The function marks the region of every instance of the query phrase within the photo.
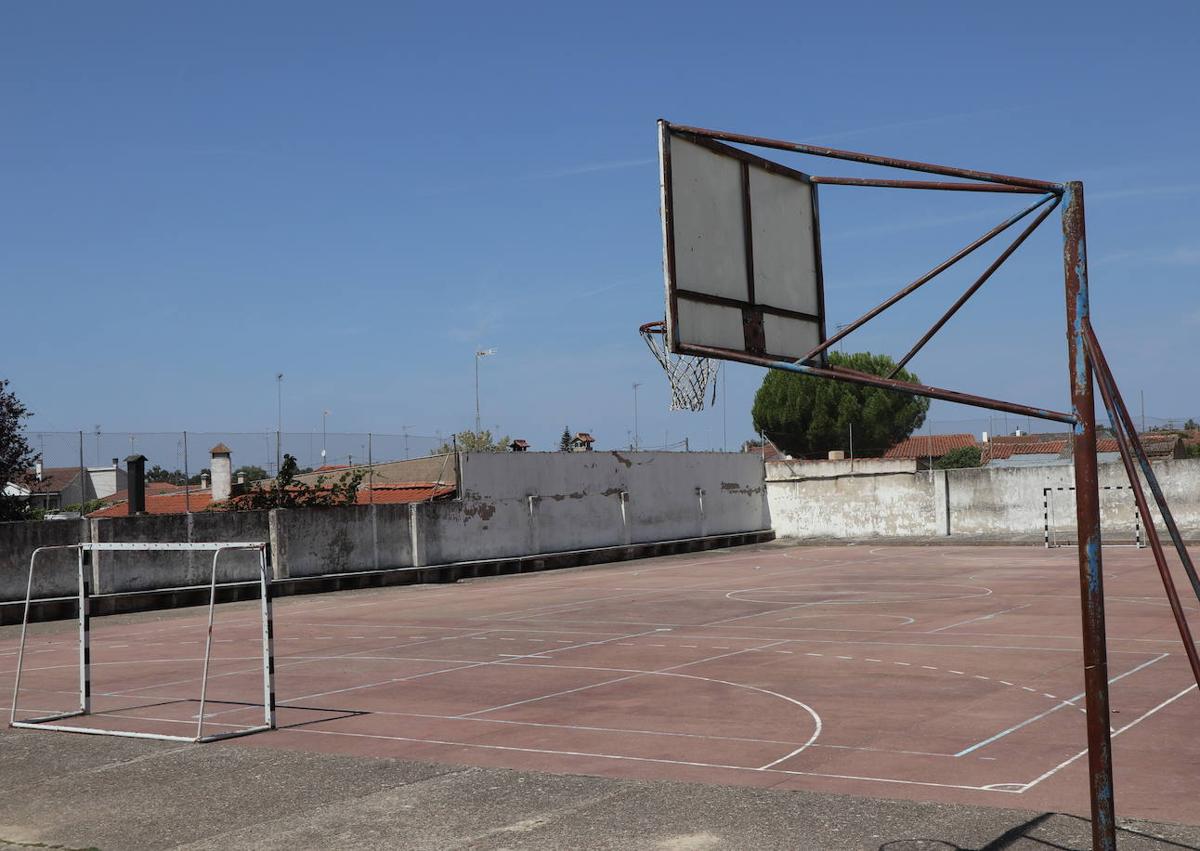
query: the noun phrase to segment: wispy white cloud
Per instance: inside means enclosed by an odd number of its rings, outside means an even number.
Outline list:
[[[569,166],[531,174],[514,179],[518,180],[543,180],[556,179],[599,172],[619,170],[648,166],[657,162],[656,158],[640,158],[636,159],[595,162]]]
[[[1086,197],[1088,202],[1141,198],[1167,197],[1192,195],[1200,192],[1200,183],[1182,183],[1151,186],[1135,186],[1122,189],[1104,190],[1088,193]]]
[[[993,210],[979,210],[951,215],[898,220],[883,224],[822,234],[822,240],[826,241],[884,235],[929,229],[965,222],[995,218],[1000,221],[999,214]]]
[[[809,137],[805,141],[816,142],[825,142],[838,139],[869,135],[895,130],[900,130],[978,118],[1003,116],[1017,112],[1020,108],[994,108],[964,112],[947,113],[939,115],[840,131]]]
[[[1200,247],[1190,246],[1181,246],[1168,253],[1161,258],[1161,262],[1169,265],[1188,266],[1195,266],[1200,265]]]

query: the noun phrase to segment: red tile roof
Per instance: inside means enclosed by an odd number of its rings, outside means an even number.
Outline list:
[[[401,504],[430,501],[447,497],[454,494],[456,489],[454,485],[418,482],[410,483],[379,485],[372,489],[360,487],[356,496],[356,505],[378,504]],[[191,512],[206,511],[213,505],[211,491],[193,489],[187,501],[182,490],[164,494],[152,494],[148,492],[146,498],[146,513],[155,515],[166,514],[184,514],[190,506]],[[87,514],[91,518],[120,517],[129,516],[128,501],[123,501]]]
[[[956,449],[978,445],[972,434],[964,433],[960,434],[930,435],[912,436],[887,450],[882,457],[893,459],[926,459],[930,457],[939,458]]]
[[[166,482],[145,482],[145,492],[147,496],[178,493],[184,493],[184,486]],[[105,497],[99,498],[105,503],[110,505],[119,502],[124,502],[129,499],[128,489],[123,489]],[[192,492],[198,491],[198,486],[192,486]]]
[[[1008,442],[1000,443],[990,442],[984,445],[980,461],[985,464],[992,460],[1011,458],[1014,455],[1026,455],[1037,454],[1058,455],[1070,446],[1070,441],[1063,438],[1025,442]]]
[[[212,503],[211,491],[194,489],[189,494],[179,491],[167,494],[152,494],[148,492],[146,496],[146,513],[155,515],[170,514],[182,514],[188,511],[196,512],[206,510]],[[122,517],[129,516],[129,501],[123,501],[87,514],[91,518]]]
[[[360,505],[370,504],[373,500],[374,504],[397,504],[429,501],[446,497],[454,494],[456,489],[454,485],[442,485],[434,483],[405,483],[401,484],[379,485],[372,489],[360,488],[357,494],[356,503]]]

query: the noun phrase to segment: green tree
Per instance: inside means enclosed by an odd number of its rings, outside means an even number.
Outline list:
[[[232,473],[233,481],[237,481],[239,475],[244,475],[246,482],[255,482],[265,480],[269,477],[264,468],[254,465],[242,465]],[[296,472],[301,473],[312,472],[309,469],[300,469]]]
[[[435,455],[451,453],[455,450],[469,452],[506,452],[511,439],[507,434],[498,440],[493,440],[491,431],[486,429],[478,432],[467,430],[456,434],[453,441],[443,442],[439,448],[431,454]]]
[[[148,482],[167,482],[172,484],[181,485],[185,483],[185,476],[181,470],[169,471],[157,464],[147,471],[144,479]]]
[[[338,479],[331,481],[327,476],[321,476],[312,484],[296,481],[299,469],[295,456],[286,453],[279,473],[272,483],[257,485],[244,494],[236,496],[217,506],[215,510],[257,510],[279,508],[300,508],[322,506],[352,505],[356,503],[357,492],[365,475],[363,470],[343,473]]]
[[[21,519],[25,517],[28,509],[27,500],[22,497],[5,495],[3,491],[8,482],[20,486],[32,485],[34,464],[40,459],[40,454],[35,454],[24,433],[24,421],[31,413],[8,388],[8,380],[0,378],[0,521]]]
[[[933,466],[937,469],[952,469],[981,467],[981,449],[976,446],[967,446],[954,449],[935,461]]]
[[[572,437],[568,427],[564,425],[564,430],[560,438],[560,443],[559,450],[566,452],[571,451],[571,441]]]
[[[852,425],[855,455],[877,454],[910,435],[923,424],[930,403],[927,399],[902,392],[853,384],[779,370],[769,370],[756,394],[752,410],[753,424],[783,452],[799,458],[821,456],[833,449],[849,449],[849,433]],[[888,375],[896,365],[890,357],[867,352],[847,354],[830,352],[830,364],[876,375]],[[918,376],[902,369],[896,377],[903,381],[918,382]]]

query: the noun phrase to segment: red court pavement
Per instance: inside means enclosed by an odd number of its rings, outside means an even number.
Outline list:
[[[448,585],[415,586],[277,600],[275,614],[280,730],[204,747],[273,747],[632,778],[674,779],[1088,813],[1076,551],[1023,547],[791,547],[778,544]],[[1118,813],[1124,816],[1193,823],[1200,821],[1200,706],[1148,551],[1114,547],[1105,551]],[[185,734],[195,727],[205,611],[179,613],[93,620],[95,726]],[[209,695],[208,729],[215,732],[258,723],[262,712],[243,705],[261,699],[257,605],[220,606]],[[71,708],[76,680],[73,623],[61,623],[32,630],[20,706],[40,712]],[[17,632],[0,631],[0,694],[11,694]]]

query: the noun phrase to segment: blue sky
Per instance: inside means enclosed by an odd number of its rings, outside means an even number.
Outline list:
[[[627,444],[634,424],[632,382],[641,382],[639,424],[643,445],[690,437],[693,447],[735,446],[751,435],[749,408],[762,371],[737,364],[728,369],[728,405],[700,415],[667,412],[666,383],[635,332],[663,310],[654,122],[656,118],[1057,180],[1085,180],[1095,322],[1128,398],[1157,417],[1200,415],[1195,337],[1200,330],[1200,168],[1197,164],[1200,7],[1196,4],[911,3],[888,8],[702,4],[172,4],[11,3],[0,31],[0,267],[6,334],[0,373],[35,412],[36,430],[261,431],[276,424],[275,372],[284,371],[284,429],[311,433],[328,407],[330,431],[449,433],[474,424],[473,349],[498,348],[482,367],[483,423],[551,449],[564,425],[594,432],[603,448]],[[1055,215],[911,365],[924,381],[1040,405],[1066,407],[1060,237]],[[1029,201],[1024,198],[827,187],[821,198],[829,325],[848,321]],[[997,244],[849,339],[845,348],[901,353],[1000,250]],[[940,431],[988,413],[937,403],[931,416]],[[852,164],[788,160],[816,174],[862,174]]]

